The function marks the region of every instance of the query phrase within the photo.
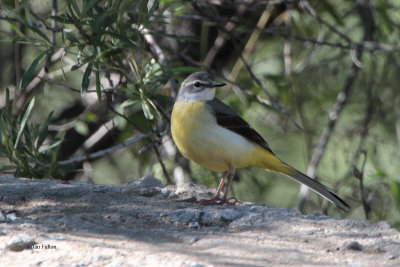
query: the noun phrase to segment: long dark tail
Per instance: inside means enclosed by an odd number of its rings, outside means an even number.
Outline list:
[[[289,169],[290,167],[291,172],[282,172],[284,173],[291,178],[307,186],[311,189],[325,198],[329,201],[333,203],[339,208],[345,211],[349,210],[350,206],[334,192],[327,187],[317,181],[298,171],[292,167],[288,165]]]

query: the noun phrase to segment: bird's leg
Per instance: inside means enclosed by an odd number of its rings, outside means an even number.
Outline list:
[[[229,169],[227,177],[228,177],[228,182],[225,188],[225,192],[222,201],[223,204],[230,204],[235,205],[237,201],[235,198],[227,198],[228,196],[229,191],[231,183],[233,179],[235,171],[235,168],[233,166],[229,165]],[[233,200],[235,201],[231,203],[230,200],[234,199]]]
[[[198,201],[199,204],[204,205],[220,204],[224,204],[225,200],[224,201],[220,198],[220,194],[227,178],[229,174],[229,171],[226,171],[221,179],[220,183],[218,187],[216,195],[214,198],[206,200],[205,199]]]
[[[227,176],[228,178],[229,172],[230,171],[226,171],[221,179],[220,183],[217,190],[217,193],[214,199],[220,199],[220,194],[225,183]]]

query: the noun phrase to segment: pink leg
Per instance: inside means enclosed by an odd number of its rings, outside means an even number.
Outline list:
[[[223,204],[230,205],[236,205],[236,203],[240,203],[241,202],[234,198],[228,198],[229,191],[231,183],[233,179],[235,171],[234,167],[230,165],[228,171],[224,173],[224,175],[219,185],[216,196],[212,199],[206,200],[202,200],[198,201],[199,204],[206,205],[225,205]],[[222,189],[227,178],[228,178],[228,182],[225,188],[225,191],[224,196],[221,200],[220,195],[220,193]]]
[[[220,197],[220,194],[227,178],[229,174],[229,171],[228,171],[226,172],[225,172],[223,177],[221,179],[220,183],[218,187],[217,192],[215,197],[211,199],[207,199],[199,200],[198,203],[202,205],[221,205],[225,203],[225,201],[226,197],[223,201]]]
[[[217,195],[216,193],[215,199],[219,199],[220,197],[219,198],[222,189],[225,183],[226,179],[228,176],[229,172],[227,172],[229,171],[225,172],[223,177],[222,177],[219,185],[217,191]]]
[[[225,203],[227,199],[230,187],[232,181],[234,176],[235,170],[233,166],[229,165],[229,171],[227,172],[228,182],[225,189],[225,195],[224,193],[223,203]]]

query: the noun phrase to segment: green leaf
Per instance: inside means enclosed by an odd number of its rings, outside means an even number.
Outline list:
[[[96,72],[95,70],[96,78],[96,91],[99,103],[100,101],[101,103],[102,96],[100,80],[99,68],[97,62],[96,64]]]
[[[31,20],[29,19],[25,20],[25,19],[16,13],[6,8],[4,9],[10,16],[10,17],[14,18],[22,24],[25,25],[31,30],[39,35],[49,44],[51,43],[49,37],[48,39],[47,35],[40,31],[36,26],[32,25],[32,22],[28,20]],[[14,26],[9,22],[10,24],[16,32],[20,35],[21,33],[21,31],[16,29],[19,28],[14,25]],[[24,36],[24,34],[21,35]]]
[[[49,18],[54,20],[63,24],[73,24],[73,23],[66,15],[62,14],[59,14],[61,15],[51,16]]]
[[[16,141],[14,145],[14,151],[15,151],[18,145],[20,139],[25,127],[30,114],[34,106],[35,100],[35,98],[33,98],[30,102],[23,116],[22,120],[20,124],[19,131],[17,136]]]
[[[63,32],[64,37],[68,40],[73,44],[78,44],[80,43],[78,39],[72,34],[68,32],[64,31]]]
[[[42,145],[44,141],[48,135],[48,127],[51,117],[53,113],[52,111],[48,116],[45,122],[41,125],[39,129],[36,147],[36,149],[39,149]]]
[[[397,205],[400,205],[400,182],[396,181],[393,181],[391,184],[391,189],[393,194],[395,198],[395,200],[397,203]]]
[[[145,100],[143,100],[142,103],[142,107],[144,114],[146,118],[146,119],[151,120],[155,119],[154,118],[154,115],[152,114],[151,109],[149,103]]]
[[[24,18],[18,14],[14,12],[15,11],[9,9],[5,7],[4,6],[4,10],[10,17],[15,19],[21,23],[26,25],[26,22]]]
[[[161,115],[158,111],[157,107],[156,106],[152,100],[148,98],[147,101],[153,108],[153,110],[155,110],[158,116],[161,117]]]
[[[77,121],[74,128],[76,132],[84,136],[87,136],[89,133],[89,128],[87,124],[86,123],[81,121]]]
[[[70,15],[75,15],[72,13],[74,13],[79,17],[83,16],[82,15],[80,10],[75,0],[68,0],[67,3],[68,7],[70,10],[72,14]]]
[[[92,56],[86,57],[83,61],[79,62],[73,66],[71,67],[71,71],[77,70],[78,69],[84,65],[91,60],[92,60],[96,57],[93,55]]]
[[[90,75],[92,71],[92,67],[93,63],[89,63],[86,69],[82,79],[81,96],[85,96],[84,95],[87,91],[90,81]]]
[[[129,39],[129,38],[126,37],[121,35],[114,32],[106,31],[104,31],[103,34],[107,34],[111,36],[120,40],[132,48],[136,48],[137,46],[137,44]]]
[[[88,1],[86,5],[85,5],[83,9],[84,9],[83,14],[86,14],[88,11],[90,9],[99,2],[103,0],[91,0],[89,1]]]
[[[29,28],[33,31],[39,35],[49,44],[51,43],[50,39],[46,36],[48,35],[46,35],[37,28],[34,26],[30,26],[28,25]]]
[[[148,4],[148,0],[142,0],[139,7],[139,14],[138,21],[138,25],[144,24],[145,20],[148,15],[148,10],[147,8]]]
[[[20,37],[25,38],[25,35],[13,21],[7,21],[15,32],[20,36]]]
[[[60,140],[59,140],[55,142],[43,150],[43,152],[45,152],[53,149],[59,146],[60,146],[63,141],[63,139],[62,139]]]
[[[159,6],[159,0],[154,0],[153,3],[153,4],[149,11],[149,16],[153,16],[153,15],[155,11]]]
[[[19,90],[21,91],[25,90],[26,86],[31,82],[34,77],[38,67],[42,60],[48,55],[49,51],[49,50],[40,54],[32,63],[26,71],[23,76],[21,80]]]
[[[24,0],[24,7],[25,15],[28,25],[32,27],[33,26],[30,12],[29,7],[29,3],[28,5],[27,0]]]

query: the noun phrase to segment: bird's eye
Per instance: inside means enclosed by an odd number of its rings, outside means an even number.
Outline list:
[[[196,81],[192,84],[196,87],[200,87],[201,85],[202,84],[198,81]]]

